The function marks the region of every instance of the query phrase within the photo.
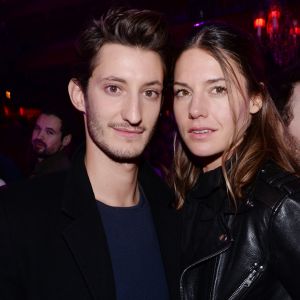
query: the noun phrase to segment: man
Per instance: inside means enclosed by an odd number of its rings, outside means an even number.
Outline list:
[[[78,153],[69,172],[40,177],[20,187],[8,190],[0,195],[0,299],[56,299],[106,299],[154,299],[175,299],[178,286],[177,215],[170,205],[172,197],[167,188],[148,166],[140,160],[141,155],[152,134],[160,111],[165,67],[163,59],[163,51],[166,45],[166,27],[160,15],[151,11],[127,10],[118,10],[109,12],[86,29],[80,39],[79,52],[83,61],[80,65],[79,72],[69,83],[70,98],[75,107],[83,113],[86,135],[86,147]]]
[[[31,177],[38,176],[48,173],[67,169],[70,165],[69,159],[64,150],[71,142],[72,136],[67,125],[66,126],[67,121],[59,109],[59,108],[54,109],[48,108],[49,109],[44,109],[37,119],[32,134],[31,142],[32,144],[32,148],[35,158],[35,165]]]

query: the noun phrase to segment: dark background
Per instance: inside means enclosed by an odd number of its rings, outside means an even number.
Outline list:
[[[168,20],[175,43],[180,43],[181,38],[194,23],[205,20],[215,19],[228,21],[254,33],[253,20],[259,11],[266,12],[272,1],[252,0],[175,0],[171,1],[157,0],[122,1],[94,0],[0,0],[0,152],[13,158],[23,170],[26,163],[28,146],[33,122],[38,110],[46,103],[50,102],[65,106],[70,105],[67,93],[67,86],[70,76],[70,70],[76,59],[75,50],[75,42],[79,32],[85,23],[93,16],[98,16],[109,7],[121,5],[130,7],[155,9],[164,13]],[[283,0],[279,2],[283,9],[288,9],[291,18],[296,18],[300,21],[300,0]],[[77,137],[75,135],[75,146],[82,138],[82,123],[80,118],[75,117],[74,127]],[[276,74],[281,69],[267,56],[269,74]],[[11,93],[11,99],[7,99],[5,93],[8,89]]]
[[[4,96],[5,89],[11,90],[13,100],[17,103],[27,106],[39,106],[43,100],[43,96],[60,93],[65,88],[69,77],[69,70],[75,59],[74,43],[79,31],[88,18],[99,15],[110,6],[119,4],[134,7],[155,9],[164,13],[170,22],[174,36],[178,37],[184,34],[185,27],[198,20],[217,19],[226,19],[247,29],[252,30],[253,19],[256,13],[260,10],[266,9],[271,1],[253,0],[212,0],[208,1],[198,0],[175,0],[171,1],[155,0],[126,1],[90,0],[0,0],[0,98]],[[279,2],[283,5],[287,5],[300,21],[300,0],[290,0]]]

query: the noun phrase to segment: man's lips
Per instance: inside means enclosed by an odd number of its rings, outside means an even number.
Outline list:
[[[33,146],[39,148],[46,148],[46,145],[43,141],[39,140],[34,140],[33,142]]]
[[[144,129],[127,128],[115,127],[114,130],[124,132],[136,134],[140,134],[144,132]]]
[[[119,135],[127,137],[136,137],[142,134],[145,130],[144,128],[138,127],[137,128],[131,127],[122,127],[116,126],[118,127],[112,127]]]

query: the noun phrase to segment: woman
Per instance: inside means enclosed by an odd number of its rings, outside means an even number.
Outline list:
[[[174,73],[174,113],[179,133],[175,141],[174,184],[178,199],[176,208],[183,208],[182,269],[180,281],[181,299],[231,299],[272,299],[300,299],[300,181],[295,174],[299,174],[299,167],[289,150],[289,138],[280,118],[267,91],[258,54],[252,49],[255,43],[247,36],[226,25],[216,24],[204,24],[190,39],[176,61]]]

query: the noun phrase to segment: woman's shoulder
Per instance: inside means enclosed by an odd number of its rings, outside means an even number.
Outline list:
[[[288,172],[283,169],[273,161],[268,161],[260,170],[258,174],[257,179],[254,186],[254,193],[256,201],[263,203],[268,207],[272,208],[276,208],[284,202],[296,202],[300,204],[300,177]]]

